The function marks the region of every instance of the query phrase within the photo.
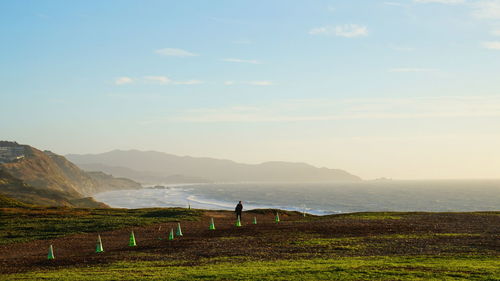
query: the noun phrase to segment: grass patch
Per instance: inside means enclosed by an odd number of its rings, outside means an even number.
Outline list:
[[[223,241],[232,240],[240,240],[243,238],[241,237],[235,236],[237,237],[220,237],[219,239]]]
[[[246,213],[253,214],[269,215],[273,215],[273,216],[277,213],[281,216],[285,215],[288,216],[298,215],[302,215],[302,213],[300,212],[295,211],[291,211],[276,209],[251,209],[253,210],[246,211]]]
[[[430,239],[444,237],[458,237],[456,238],[465,237],[474,237],[481,236],[480,234],[474,233],[476,234],[470,233],[425,233],[421,234],[397,234],[387,235],[373,236],[369,238],[392,239]]]
[[[331,244],[348,243],[354,243],[364,238],[362,237],[341,237],[339,238],[313,238],[305,240],[300,240],[291,242],[292,244],[301,245],[327,245]]]
[[[78,209],[59,207],[50,207],[48,208],[5,208],[0,210],[0,244],[4,244],[41,239],[48,239],[65,235],[79,233],[85,233],[103,231],[135,226],[140,226],[157,223],[196,220],[202,215],[202,211],[177,208],[159,209]]]
[[[229,260],[224,258],[208,260],[198,266],[186,266],[179,262],[119,262],[103,266],[71,268],[6,275],[6,280],[99,280],[103,281],[108,280],[287,280],[291,281],[298,280],[500,280],[500,260],[496,257],[486,257],[466,256],[464,257],[379,257],[299,260],[261,261],[247,261],[243,259]]]
[[[356,237],[349,237],[343,238],[314,238],[294,241],[290,242],[291,245],[295,245],[303,247],[318,247],[327,248],[331,250],[338,251],[359,251],[364,249],[368,246],[362,242],[362,238]]]
[[[364,213],[355,213],[343,214],[333,215],[334,217],[345,218],[354,219],[373,220],[377,220],[396,219],[400,219],[405,215],[412,214],[410,213],[406,213],[386,212],[368,212]]]

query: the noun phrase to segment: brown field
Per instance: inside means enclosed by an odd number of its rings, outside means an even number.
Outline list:
[[[176,227],[177,223],[164,223],[138,227],[130,227],[98,233],[75,234],[58,238],[0,245],[0,273],[4,274],[71,267],[84,267],[121,261],[177,261],[185,265],[196,265],[211,258],[225,258],[236,261],[241,258],[266,261],[274,260],[371,256],[416,256],[467,255],[500,256],[500,212],[482,213],[365,213],[319,217],[309,216],[305,218],[298,213],[290,212],[280,214],[281,222],[275,224],[273,211],[245,212],[242,219],[243,227],[234,227],[234,214],[230,212],[216,211],[205,211],[199,221],[180,221],[184,236],[171,241],[167,240],[169,230]],[[101,235],[105,253],[95,253],[97,234]],[[129,235],[133,229],[137,243],[136,247],[128,247]],[[50,243],[54,248],[56,260],[47,260],[47,253]],[[216,227],[215,232],[208,229],[210,218],[214,218]],[[259,220],[257,226],[251,223],[254,216]]]

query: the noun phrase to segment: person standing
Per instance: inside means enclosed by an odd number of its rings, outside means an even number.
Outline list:
[[[239,217],[241,221],[241,217],[243,208],[242,201],[238,201],[240,202],[236,205],[235,211],[237,220]]]

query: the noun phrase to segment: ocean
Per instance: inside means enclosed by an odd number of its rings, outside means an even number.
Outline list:
[[[437,180],[401,181],[386,181],[338,182],[326,183],[224,183],[177,185],[161,184],[163,188],[146,187],[139,190],[124,190],[104,192],[94,195],[95,199],[117,208],[179,207],[188,207],[204,209],[233,210],[238,201],[243,201],[245,210],[261,208],[275,208],[305,212],[318,215],[371,211],[419,211],[440,212],[479,211],[500,211],[500,180]]]

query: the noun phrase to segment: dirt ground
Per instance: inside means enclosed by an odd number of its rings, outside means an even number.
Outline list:
[[[212,212],[206,211],[200,221],[180,222],[184,236],[171,241],[167,240],[170,229],[177,227],[177,223],[161,224],[123,229],[98,233],[79,234],[48,240],[39,240],[0,246],[0,273],[24,272],[38,269],[57,268],[72,266],[88,266],[119,261],[140,261],[159,260],[178,261],[184,264],[198,264],[216,257],[241,257],[263,260],[318,257],[358,256],[474,254],[489,255],[500,255],[500,215],[496,213],[423,213],[394,214],[395,218],[361,216],[336,216],[303,218],[300,214],[287,215],[282,214],[280,223],[274,223],[274,213],[258,214],[244,212],[242,221],[243,227],[235,227],[234,213],[228,212]],[[95,253],[97,234],[100,234],[105,252]],[[137,247],[128,247],[129,235],[133,229],[137,243]],[[53,244],[56,260],[47,260],[48,247]],[[210,218],[214,218],[216,231],[208,230]],[[257,217],[258,225],[252,224],[253,216]]]

